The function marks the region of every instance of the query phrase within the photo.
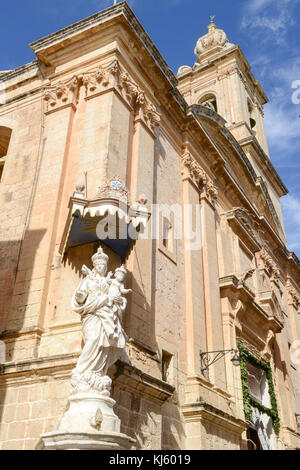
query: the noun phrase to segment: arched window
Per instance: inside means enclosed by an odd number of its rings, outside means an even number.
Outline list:
[[[168,218],[164,216],[163,219],[163,245],[167,250],[172,251],[173,249],[173,227]]]
[[[216,112],[217,112],[217,100],[215,95],[211,94],[207,94],[200,99],[199,104],[208,108]]]
[[[9,128],[2,126],[0,126],[0,182],[1,180],[5,163],[6,156],[8,152],[8,149],[12,132],[13,131]]]
[[[254,114],[253,106],[249,99],[248,100],[248,108],[249,116],[250,126],[252,130],[256,125],[256,122],[253,116]]]

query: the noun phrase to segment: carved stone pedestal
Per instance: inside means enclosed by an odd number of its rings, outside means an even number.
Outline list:
[[[37,450],[130,450],[135,441],[126,435],[119,433],[107,433],[103,432],[91,433],[61,433],[57,431],[57,432],[48,433],[41,436],[41,440]]]
[[[130,450],[135,441],[127,435],[120,433],[120,421],[113,411],[115,401],[104,393],[86,393],[82,392],[71,396],[69,399],[69,405],[56,431],[42,435],[37,449],[42,450],[101,450],[105,449],[110,450]]]

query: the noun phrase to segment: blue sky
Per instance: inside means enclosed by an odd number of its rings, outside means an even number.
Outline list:
[[[253,73],[261,83],[271,102],[265,106],[265,120],[271,158],[278,172],[290,191],[288,195],[281,199],[289,247],[300,257],[300,158],[299,154],[300,140],[300,104],[292,103],[292,96],[295,91],[292,87],[293,82],[300,79],[300,0],[217,0],[209,2],[201,0],[129,0],[128,2],[171,68],[176,73],[180,65],[193,65],[195,61],[194,48],[198,37],[205,34],[210,15],[216,15],[215,23],[225,30],[230,41],[240,45],[252,67]],[[1,5],[0,56],[0,70],[12,69],[31,61],[35,58],[27,44],[113,4],[113,0],[12,0]]]

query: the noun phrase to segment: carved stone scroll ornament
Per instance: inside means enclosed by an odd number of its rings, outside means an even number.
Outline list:
[[[280,277],[280,271],[277,265],[267,250],[266,247],[263,247],[259,254],[260,259],[262,268],[266,269],[269,274],[270,274],[271,278],[271,280],[278,280]]]
[[[46,105],[46,113],[52,111],[57,110],[68,105],[76,106],[77,96],[78,98],[78,92],[80,81],[78,76],[74,75],[72,78],[64,82],[60,81],[54,86],[50,86],[45,88],[44,94],[44,98]]]
[[[130,78],[127,72],[121,72],[119,82],[119,86],[122,92],[126,99],[135,110],[138,117],[139,117],[150,127],[152,131],[160,124],[160,115],[157,111],[155,107],[149,100],[146,96],[144,91]]]
[[[188,177],[192,180],[197,187],[201,190],[201,192],[205,194],[211,202],[215,201],[218,195],[218,191],[216,187],[205,172],[192,156],[189,151],[185,150],[184,151],[181,157],[183,167],[182,174],[183,178]]]
[[[295,307],[299,314],[300,312],[300,296],[294,288],[289,277],[288,278],[286,282],[286,289],[288,294],[288,298],[289,304],[291,304]]]
[[[115,60],[106,67],[99,66],[99,67],[96,71],[84,73],[83,81],[86,91],[86,98],[90,98],[95,95],[100,93],[106,89],[114,87],[116,88],[125,100],[134,110],[136,116],[141,118],[146,125],[153,131],[160,123],[160,115],[155,107],[147,97],[145,91],[134,82],[127,72],[122,69],[118,60]]]

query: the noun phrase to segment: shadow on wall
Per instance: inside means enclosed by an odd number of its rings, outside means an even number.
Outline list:
[[[171,403],[166,403],[162,405],[148,400],[143,397],[131,394],[128,392],[115,387],[113,397],[116,401],[115,411],[117,415],[121,420],[121,432],[135,439],[136,443],[135,448],[145,450],[181,450],[180,443],[184,437],[184,428],[182,422],[180,422],[180,414],[178,408]]]
[[[0,357],[0,363],[11,362],[15,355],[15,351],[17,344],[17,339],[19,332],[23,330],[26,314],[31,305],[30,295],[34,292],[33,273],[35,263],[36,253],[41,241],[45,234],[45,230],[28,230],[23,243],[19,240],[0,241],[0,331],[1,351],[4,351],[3,357]],[[0,423],[2,419],[3,405],[5,404],[6,388],[5,381],[1,379],[1,364],[0,365]],[[36,346],[38,346],[38,337],[37,342]]]
[[[182,450],[183,440],[185,438],[184,419],[180,412],[180,405],[170,402],[166,402],[162,407],[162,450]]]

